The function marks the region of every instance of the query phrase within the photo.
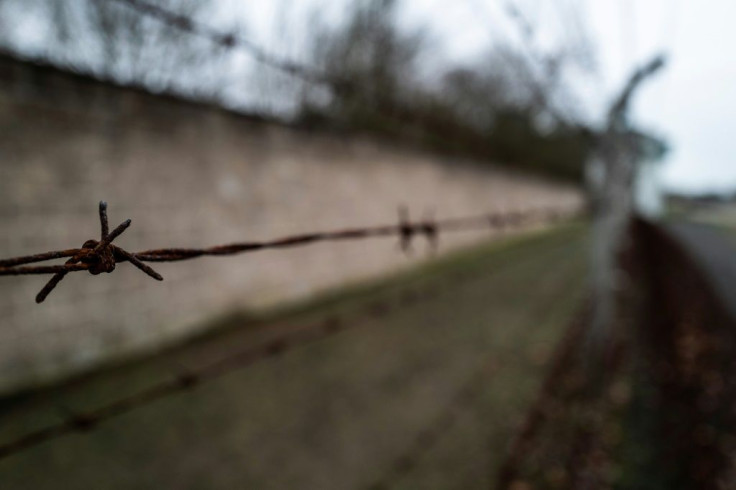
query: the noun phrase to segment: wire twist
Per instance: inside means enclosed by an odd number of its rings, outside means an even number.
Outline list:
[[[131,224],[130,219],[124,221],[110,232],[107,214],[107,203],[99,202],[100,240],[91,239],[84,242],[81,248],[55,251],[26,256],[0,260],[0,276],[54,274],[36,296],[36,302],[41,304],[69,272],[87,271],[93,275],[113,272],[119,262],[129,262],[152,278],[160,281],[164,278],[145,262],[172,262],[192,259],[205,256],[226,256],[262,250],[301,246],[324,241],[338,241],[397,236],[400,249],[406,253],[411,253],[413,240],[419,236],[426,238],[431,252],[437,251],[439,232],[453,232],[475,230],[487,228],[503,230],[509,227],[519,227],[537,217],[546,222],[557,221],[566,215],[555,209],[474,216],[437,221],[430,215],[418,222],[411,222],[407,206],[399,207],[399,224],[360,228],[350,228],[332,231],[309,233],[289,236],[269,241],[236,243],[205,248],[164,248],[131,253],[113,243]],[[65,264],[36,266],[28,265],[67,257]]]
[[[99,215],[101,227],[101,236],[99,241],[87,240],[77,252],[65,263],[65,269],[60,270],[53,276],[36,296],[36,303],[42,303],[47,297],[69,272],[77,270],[86,270],[94,276],[102,273],[110,273],[115,270],[116,263],[122,261],[128,261],[151,277],[159,281],[164,280],[162,276],[136,258],[136,256],[112,244],[113,240],[122,234],[131,224],[131,220],[127,219],[110,232],[107,214],[107,203],[102,200],[99,204]],[[30,261],[24,262],[20,259],[12,259],[16,263],[30,263]],[[51,256],[58,256],[58,253],[51,252]]]

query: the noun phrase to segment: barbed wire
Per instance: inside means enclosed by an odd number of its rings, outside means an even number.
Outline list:
[[[262,46],[232,32],[227,33],[192,18],[142,0],[108,0],[130,8],[141,14],[155,19],[167,25],[206,39],[226,49],[241,48],[250,54],[256,61],[283,71],[308,82],[327,86],[338,92],[355,90],[355,84],[351,80],[322,73],[307,65],[290,60],[283,59],[265,50]],[[523,76],[540,104],[557,123],[564,127],[577,131],[586,139],[600,145],[601,131],[559,109],[552,103],[547,89],[526,67]],[[647,63],[635,69],[624,87],[609,109],[609,121],[622,118],[628,108],[628,102],[641,83],[664,67],[665,56],[661,53]],[[505,6],[506,13],[520,29],[523,42],[530,57],[538,59],[539,54],[531,42],[530,27],[519,9],[509,1]],[[476,1],[474,5],[483,5]]]
[[[224,32],[184,15],[173,12],[163,7],[140,0],[106,0],[122,5],[148,17],[155,19],[166,25],[206,39],[215,44],[226,49],[241,48],[247,52],[258,62],[277,69],[310,83],[329,86],[335,89],[347,89],[352,85],[346,80],[339,80],[334,77],[318,71],[313,68],[295,61],[279,57],[267,51],[257,44],[233,32]]]
[[[281,249],[329,241],[341,241],[398,236],[401,250],[408,254],[412,249],[412,242],[416,236],[424,236],[433,252],[439,245],[439,233],[488,229],[503,229],[521,226],[532,222],[549,223],[568,217],[571,213],[553,208],[497,213],[439,220],[428,218],[415,222],[410,221],[408,207],[399,207],[399,224],[297,234],[268,241],[243,242],[202,248],[161,248],[132,253],[112,243],[132,224],[128,218],[110,232],[108,222],[106,201],[99,204],[100,240],[86,240],[81,248],[66,249],[0,260],[0,276],[36,275],[53,274],[53,276],[36,296],[36,303],[42,303],[68,273],[86,271],[93,275],[113,272],[119,263],[127,261],[155,280],[162,281],[163,277],[145,262],[171,262],[187,260],[205,256],[227,256],[271,249]],[[27,266],[31,264],[62,258],[68,259],[63,265]]]

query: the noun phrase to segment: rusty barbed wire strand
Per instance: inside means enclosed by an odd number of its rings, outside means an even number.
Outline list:
[[[230,354],[203,366],[182,369],[171,377],[135,393],[118,399],[91,410],[76,412],[68,408],[63,408],[64,418],[59,422],[28,433],[5,443],[0,443],[0,460],[58,438],[74,433],[84,433],[96,429],[101,423],[157,401],[195,388],[199,385],[244,368],[264,360],[286,354],[290,350],[329,338],[339,333],[360,326],[360,317],[383,318],[395,311],[426,301],[434,300],[447,289],[446,283],[431,282],[418,287],[403,287],[388,294],[393,300],[384,297],[366,302],[351,314],[334,314],[319,322],[296,328],[288,333]],[[377,485],[391,482],[403,477],[416,463],[424,449],[414,445],[398,460],[394,463],[385,479],[375,483]],[[439,439],[438,428],[451,426],[454,418],[441,414],[432,426],[416,437],[428,445],[434,445]],[[67,257],[78,254],[79,248],[65,251],[53,252],[4,261],[12,261]],[[455,407],[468,398],[471,382],[467,382],[450,405]],[[467,228],[472,223],[471,218],[458,218],[446,221],[459,229]],[[504,222],[503,215],[494,215],[488,222],[498,226]],[[464,282],[474,277],[471,269],[468,274],[456,277],[454,282]],[[516,212],[511,222],[520,222],[522,213]],[[89,266],[85,264],[76,264],[81,270],[88,270]],[[490,364],[485,364],[473,379],[478,377],[484,368],[491,368]],[[559,212],[549,213],[556,218],[565,216]],[[67,255],[56,256],[59,252]],[[102,209],[105,203],[100,203]]]
[[[427,283],[397,289],[380,298],[365,302],[351,313],[333,314],[321,321],[297,328],[286,334],[224,356],[218,360],[196,368],[184,368],[168,379],[128,396],[123,397],[92,410],[76,412],[68,407],[63,408],[64,417],[62,421],[34,431],[0,445],[0,460],[55,439],[74,433],[82,433],[94,430],[103,422],[165,398],[193,389],[202,384],[267,359],[285,354],[291,350],[358,327],[362,318],[384,318],[394,312],[427,301],[435,301],[444,291],[454,289],[447,286],[447,281],[439,282],[432,280]],[[462,283],[473,279],[476,269],[469,269],[467,274],[453,278],[453,284]],[[442,415],[432,427],[445,426]],[[405,473],[400,472],[391,481],[401,478]],[[416,436],[426,442],[430,436]],[[440,435],[431,435],[435,443]],[[461,400],[465,399],[469,395],[462,395]],[[402,460],[410,460],[409,455]],[[399,467],[398,462],[392,466]]]
[[[368,486],[366,490],[388,490],[394,487],[397,482],[418,466],[423,456],[430,450],[438,444],[443,435],[455,425],[464,408],[474,400],[482,389],[483,383],[499,369],[500,365],[495,359],[489,359],[482,364],[459,389],[435,418],[432,423],[416,434],[404,452],[391,463],[386,473],[382,478]]]
[[[533,221],[541,223],[551,223],[574,215],[552,208],[489,214],[437,220],[430,218],[411,223],[407,207],[399,207],[399,224],[347,229],[299,234],[266,241],[234,243],[203,248],[163,248],[131,253],[112,243],[132,224],[130,219],[123,222],[110,233],[107,214],[107,204],[102,200],[99,204],[99,215],[101,230],[100,240],[87,240],[79,249],[68,249],[0,260],[0,276],[55,274],[36,296],[36,303],[42,303],[69,272],[87,271],[92,275],[114,272],[117,263],[128,262],[154,279],[161,281],[163,277],[144,262],[171,262],[187,260],[205,256],[228,256],[262,250],[302,246],[318,242],[354,240],[396,236],[400,238],[399,246],[406,253],[410,252],[412,242],[417,235],[426,238],[432,251],[436,249],[440,232],[459,232],[475,230],[515,228]],[[27,265],[60,258],[69,258],[64,265],[32,266]]]
[[[308,66],[294,61],[279,57],[253,42],[234,32],[223,32],[208,25],[181,14],[176,13],[165,8],[142,0],[106,0],[131,9],[142,15],[155,19],[166,25],[208,40],[216,45],[226,49],[240,48],[249,53],[253,59],[260,63],[277,69],[310,83],[329,86],[334,89],[347,89],[352,85],[346,80],[338,80]]]

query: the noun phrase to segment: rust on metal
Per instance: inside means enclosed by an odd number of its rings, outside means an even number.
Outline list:
[[[0,276],[9,276],[43,274],[54,274],[37,295],[36,302],[41,304],[69,272],[87,271],[93,275],[113,272],[119,262],[128,262],[152,278],[160,281],[164,278],[145,262],[170,262],[187,260],[205,256],[226,256],[269,249],[277,249],[302,246],[319,242],[353,240],[398,236],[400,249],[406,253],[412,252],[412,242],[416,236],[422,236],[427,240],[431,253],[437,249],[440,232],[456,232],[488,229],[503,229],[528,223],[534,220],[541,222],[554,222],[566,217],[563,212],[553,209],[547,209],[501,214],[492,214],[446,219],[437,222],[431,215],[419,222],[411,222],[407,206],[399,207],[399,224],[308,233],[283,237],[269,241],[236,243],[205,248],[161,248],[132,253],[112,243],[131,225],[131,220],[126,220],[109,232],[107,205],[104,201],[99,203],[100,240],[86,240],[81,248],[62,250],[0,260]],[[28,265],[60,258],[69,258],[63,265]]]

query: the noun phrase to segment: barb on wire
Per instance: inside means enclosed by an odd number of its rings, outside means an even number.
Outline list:
[[[83,245],[53,276],[36,296],[36,302],[41,303],[69,272],[80,270],[88,270],[90,274],[97,275],[103,272],[109,273],[115,270],[116,262],[126,260],[156,280],[163,280],[162,276],[136,258],[134,254],[128,252],[119,247],[112,245],[112,241],[123,233],[132,224],[130,219],[123,222],[110,233],[108,222],[106,202],[102,201],[99,204],[99,214],[101,226],[101,234],[100,241],[88,240]],[[58,256],[59,252],[53,252],[49,254],[44,254],[28,257],[34,261],[45,256]],[[8,260],[15,264],[30,263],[22,258]],[[35,271],[39,272],[45,268],[36,266]],[[27,271],[33,270],[30,268],[16,268]],[[5,261],[0,261],[1,267]]]
[[[439,239],[437,225],[434,218],[434,209],[425,212],[424,218],[420,226],[421,226],[420,230],[425,236],[429,246],[430,253],[435,254],[439,246]]]
[[[430,253],[434,254],[438,247],[438,226],[434,219],[434,215],[433,211],[425,212],[424,218],[420,223],[412,224],[408,208],[405,204],[398,207],[400,239],[399,244],[401,251],[408,255],[413,252],[412,243],[415,235],[423,235],[426,239],[429,246]]]
[[[432,252],[437,248],[439,232],[457,232],[487,228],[502,229],[511,226],[518,227],[535,218],[551,222],[562,218],[564,214],[554,209],[475,216],[436,221],[430,216],[419,222],[411,222],[407,206],[399,207],[399,224],[300,234],[269,241],[236,243],[205,248],[164,248],[132,253],[112,243],[132,224],[130,219],[123,222],[110,233],[108,222],[106,202],[99,202],[99,213],[101,231],[100,240],[87,240],[79,249],[70,249],[0,260],[0,276],[43,274],[54,274],[36,297],[36,303],[42,303],[69,272],[86,271],[94,275],[113,272],[118,263],[129,262],[152,278],[160,281],[164,278],[144,262],[172,262],[192,259],[204,256],[227,256],[261,250],[301,246],[317,242],[353,240],[382,237],[398,236],[400,248],[405,252],[411,251],[411,243],[415,236],[422,235],[426,238]],[[64,265],[34,266],[27,265],[60,258],[69,258]]]
[[[67,407],[58,407],[63,420],[27,433],[15,439],[0,443],[0,460],[70,434],[95,430],[101,423],[157,401],[196,388],[200,385],[267,359],[282,355],[292,350],[365,325],[360,319],[364,317],[379,318],[424,301],[432,301],[448,289],[445,281],[417,287],[409,287],[395,292],[389,297],[368,302],[350,314],[327,317],[322,321],[297,327],[254,346],[238,349],[219,359],[200,366],[182,366],[170,377],[132,394],[115,399],[97,408],[84,411],[75,411]],[[437,443],[444,430],[452,426],[459,409],[468,403],[479,385],[499,365],[489,359],[457,393],[448,406],[431,425],[416,436],[415,441],[389,468],[384,478],[376,482],[373,488],[382,488],[401,478],[415,466],[427,448]],[[473,221],[490,220],[486,217],[445,220],[446,226],[452,226],[456,229],[468,229]],[[462,283],[473,278],[474,268],[465,273],[454,280]],[[32,259],[50,254],[40,254],[11,260],[24,263],[23,259]],[[548,216],[561,217],[559,213],[548,212]]]
[[[412,253],[412,241],[415,231],[414,227],[411,225],[408,208],[406,205],[402,205],[398,208],[400,239],[399,245],[401,250],[406,254]]]

